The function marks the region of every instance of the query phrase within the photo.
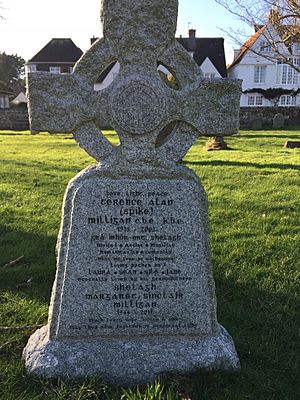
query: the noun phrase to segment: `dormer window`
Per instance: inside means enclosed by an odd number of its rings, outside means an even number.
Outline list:
[[[61,73],[61,67],[55,66],[51,66],[50,65],[49,70],[50,73],[59,74]]]
[[[268,53],[272,52],[272,48],[271,44],[267,41],[263,41],[265,42],[261,42],[260,47],[260,52]]]

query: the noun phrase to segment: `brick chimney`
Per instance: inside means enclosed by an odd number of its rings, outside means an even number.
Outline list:
[[[189,29],[189,38],[195,38],[196,36],[196,30],[194,29]]]

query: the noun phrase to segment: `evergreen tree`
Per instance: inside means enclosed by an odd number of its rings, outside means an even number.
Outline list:
[[[0,51],[0,80],[9,85],[19,81],[23,79],[22,78],[24,74],[24,70],[25,60],[21,57],[17,55],[9,55],[4,52],[2,54]]]

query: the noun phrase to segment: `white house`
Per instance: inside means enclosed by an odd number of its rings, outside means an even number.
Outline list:
[[[71,73],[75,64],[83,54],[82,50],[75,45],[73,41],[69,38],[54,38],[48,43],[35,55],[25,64],[25,72],[28,73],[39,71],[54,73]]]
[[[281,39],[272,24],[272,12],[266,25],[262,27],[256,27],[254,33],[243,45],[239,50],[235,51],[235,56],[233,62],[228,68],[228,76],[234,78],[241,79],[243,82],[242,86],[243,94],[241,97],[241,107],[262,106],[300,106],[300,98],[298,92],[300,92],[300,74],[291,66],[285,63],[287,59],[296,66],[300,66],[300,43],[296,43],[288,47],[283,44]],[[277,51],[274,51],[273,43],[277,43]]]

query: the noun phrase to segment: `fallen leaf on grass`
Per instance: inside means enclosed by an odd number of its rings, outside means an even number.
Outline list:
[[[14,266],[24,259],[24,255],[21,256],[9,262],[3,266],[3,268],[12,267]]]
[[[0,326],[0,331],[17,331],[24,330],[41,328],[44,325],[34,325],[32,326]]]
[[[32,282],[32,278],[30,278],[25,282],[21,283],[16,286],[16,289],[21,289],[26,288],[30,286]]]

